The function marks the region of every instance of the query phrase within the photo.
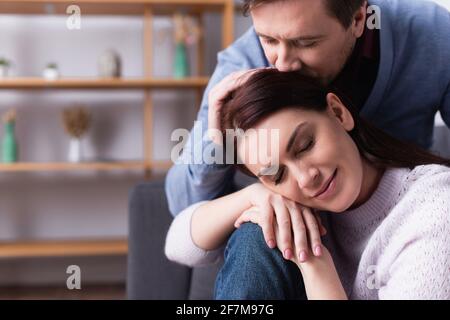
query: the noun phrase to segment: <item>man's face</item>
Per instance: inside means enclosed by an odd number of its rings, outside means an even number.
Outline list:
[[[329,12],[326,6],[325,0],[284,0],[260,5],[251,10],[254,28],[259,36],[266,56],[269,62],[280,71],[300,70],[305,74],[319,79],[325,84],[332,82],[342,70],[353,50],[356,39],[362,35],[365,26],[366,12],[364,6],[357,12],[351,26],[347,29],[333,16]]]

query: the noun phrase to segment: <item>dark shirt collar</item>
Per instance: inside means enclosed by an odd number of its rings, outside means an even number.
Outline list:
[[[335,80],[330,85],[339,91],[338,92],[346,98],[360,111],[368,98],[374,86],[378,73],[380,57],[380,34],[378,29],[370,29],[366,26],[361,37],[356,41],[354,49],[342,71],[338,75]]]

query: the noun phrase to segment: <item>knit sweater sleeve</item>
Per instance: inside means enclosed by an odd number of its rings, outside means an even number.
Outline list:
[[[220,247],[215,250],[208,251],[198,247],[193,241],[191,233],[191,222],[193,214],[197,208],[207,201],[203,201],[194,204],[183,210],[180,214],[176,216],[172,223],[166,236],[165,249],[165,254],[168,259],[175,262],[192,267],[211,265],[218,262],[222,256],[225,247]]]
[[[450,300],[450,176],[449,171],[426,178],[426,182],[418,184],[420,186],[411,195],[414,199],[409,207],[412,213],[409,217],[408,222],[403,227],[398,229],[401,234],[397,235],[404,239],[401,249],[397,252],[388,271],[388,281],[379,289],[379,299],[427,299]]]

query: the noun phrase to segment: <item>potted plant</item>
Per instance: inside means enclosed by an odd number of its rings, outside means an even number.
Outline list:
[[[7,59],[3,58],[0,58],[0,78],[2,78],[7,77],[9,68],[10,67],[10,63]]]
[[[59,75],[58,65],[55,63],[48,63],[46,67],[43,72],[43,77],[48,80],[54,80],[58,79]]]

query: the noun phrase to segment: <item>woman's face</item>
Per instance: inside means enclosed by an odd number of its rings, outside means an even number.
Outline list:
[[[334,212],[341,212],[346,210],[354,204],[361,192],[365,166],[356,145],[348,134],[354,127],[354,121],[349,111],[343,106],[338,97],[331,93],[327,95],[328,105],[326,112],[303,111],[297,108],[286,108],[269,117],[247,132],[245,136],[238,144],[238,154],[248,169],[254,174],[259,177],[261,182],[269,189],[285,197],[309,207]],[[274,132],[273,129],[279,129],[279,137],[269,144],[270,138],[262,143],[261,132]],[[251,159],[250,155],[258,155],[256,159]],[[279,165],[276,167],[277,157]]]

